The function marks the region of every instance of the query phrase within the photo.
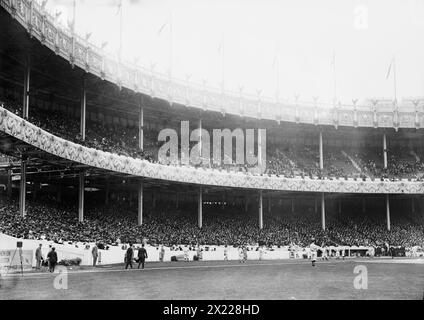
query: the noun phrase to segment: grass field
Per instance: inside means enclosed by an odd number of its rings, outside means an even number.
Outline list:
[[[59,274],[41,273],[29,273],[22,276],[3,276],[0,292],[0,299],[250,299],[254,300],[271,299],[423,299],[424,285],[424,263],[405,263],[395,260],[376,260],[343,260],[318,261],[317,266],[313,268],[309,261],[248,261],[245,265],[234,262],[189,262],[155,263],[147,264],[144,270],[124,270],[122,265],[106,266],[95,268],[82,268],[78,270],[69,270],[67,276],[67,290],[58,290],[53,287],[54,279]],[[354,288],[354,268],[358,265],[366,266],[368,277],[368,290],[358,290]]]

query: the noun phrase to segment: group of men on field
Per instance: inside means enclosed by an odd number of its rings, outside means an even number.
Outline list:
[[[134,252],[133,245],[129,243],[129,246],[126,252],[124,262],[125,260],[125,268],[126,270],[129,266],[132,270],[133,267],[132,262],[133,264],[134,256]],[[141,265],[143,270],[144,269],[145,261],[148,257],[146,249],[144,248],[144,244],[142,244],[141,248],[138,248],[138,252],[136,262],[138,262],[138,268],[139,270]]]
[[[58,257],[54,247],[53,246],[47,255],[47,257],[48,267],[50,272],[54,272],[56,266],[58,262]],[[39,244],[39,248],[38,246],[35,253],[36,265],[36,269],[40,271],[43,264],[44,259],[43,257],[41,247],[42,249],[42,244]]]

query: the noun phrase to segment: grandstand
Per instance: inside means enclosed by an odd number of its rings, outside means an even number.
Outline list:
[[[174,253],[183,245],[195,252],[200,245],[223,250],[224,246],[249,246],[251,252],[262,246],[278,250],[308,247],[312,238],[322,247],[340,248],[350,256],[365,255],[372,246],[382,256],[391,254],[390,247],[399,249],[400,255],[412,255],[424,247],[424,181],[424,149],[422,144],[424,121],[424,100],[405,100],[393,103],[373,101],[363,105],[325,105],[314,102],[277,103],[265,98],[260,100],[232,93],[222,93],[212,88],[201,88],[117,61],[76,35],[72,36],[55,24],[53,19],[35,2],[20,0],[0,0],[0,152],[0,233],[16,238],[79,247],[98,243],[102,250],[120,252],[109,260],[114,264],[122,259],[121,250],[128,244],[145,242],[154,250],[164,245]],[[191,130],[200,128],[210,132],[214,129],[266,129],[266,170],[259,173],[246,164],[204,162],[200,164],[167,163],[157,156],[165,142],[157,140],[159,132],[167,127],[180,132],[181,121],[189,121]],[[255,139],[257,155],[261,149],[260,138]],[[237,146],[233,143],[233,155]]]

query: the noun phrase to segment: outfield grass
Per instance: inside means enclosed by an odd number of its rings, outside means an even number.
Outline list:
[[[189,262],[155,263],[146,264],[146,270],[123,270],[123,265],[107,266],[94,268],[83,268],[79,270],[68,270],[68,290],[55,290],[52,283],[57,274],[43,273],[30,273],[23,276],[8,276],[1,282],[0,299],[250,299],[254,300],[269,299],[423,299],[424,285],[424,264],[391,263],[393,261],[348,261],[334,260],[323,262],[318,262],[316,267],[312,267],[309,261],[248,261],[245,265],[234,262]],[[366,266],[368,274],[368,290],[358,290],[354,288],[354,268],[358,265]]]

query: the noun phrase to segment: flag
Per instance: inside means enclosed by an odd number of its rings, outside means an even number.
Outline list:
[[[44,10],[47,4],[48,0],[43,0],[42,5],[41,3],[41,8]]]
[[[158,36],[160,36],[164,28],[167,26],[168,22],[168,21],[164,23],[159,29],[157,33]]]
[[[72,20],[68,20],[67,22],[69,30],[72,32],[74,32],[75,21],[73,18]]]
[[[393,65],[394,57],[391,61],[389,66],[388,69],[386,76],[386,79],[388,79],[391,73],[392,65]]]
[[[272,65],[273,69],[277,64],[278,62],[278,58],[277,55],[275,55],[273,60]]]
[[[117,15],[121,12],[122,8],[122,0],[119,0],[117,7],[117,10],[116,15]]]
[[[332,67],[335,67],[336,59],[335,51],[333,51],[333,54],[331,59],[330,64]]]
[[[220,53],[222,52],[222,48],[223,46],[222,42],[221,42],[218,47],[217,51]]]
[[[57,21],[61,15],[63,13],[61,12],[56,12],[55,15],[55,20]]]

